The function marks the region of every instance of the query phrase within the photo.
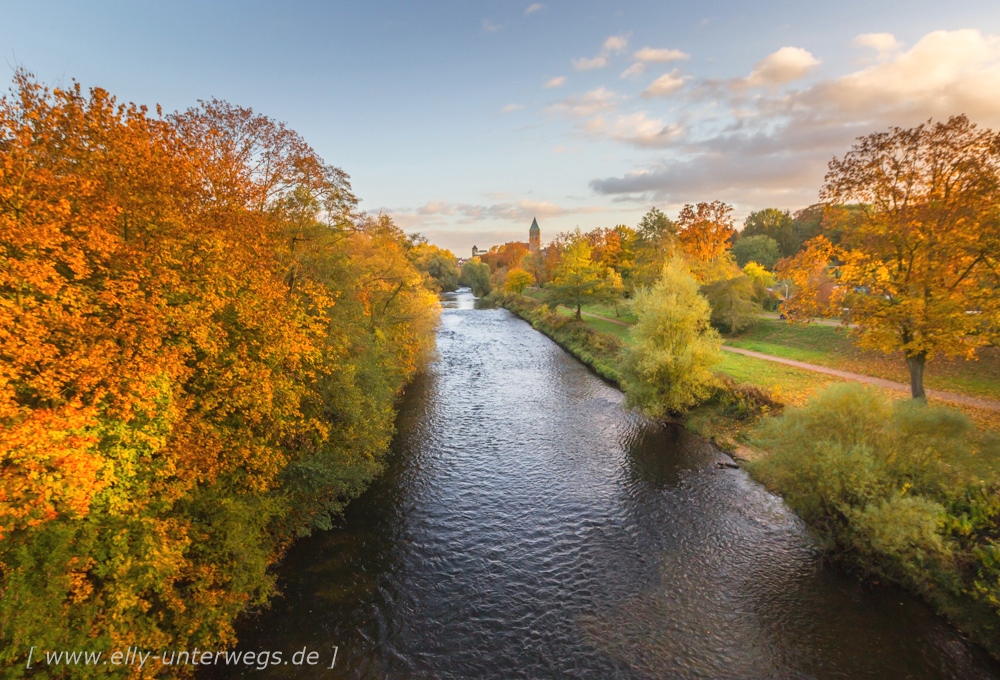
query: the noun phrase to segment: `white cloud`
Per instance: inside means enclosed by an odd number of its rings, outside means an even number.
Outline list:
[[[620,74],[620,78],[627,79],[636,77],[644,73],[646,67],[644,63],[636,62],[630,66]]]
[[[899,49],[900,45],[899,41],[891,33],[867,33],[859,35],[852,40],[852,44],[859,47],[867,47],[876,50],[880,58],[884,58],[894,53]]]
[[[656,48],[644,47],[635,53],[634,58],[639,62],[660,63],[676,61],[681,61],[690,59],[690,54],[677,49]]]
[[[500,112],[504,114],[523,109],[524,107],[523,105],[514,103],[510,103],[501,108]]]
[[[489,19],[483,19],[481,23],[483,30],[487,32],[494,33],[500,31],[504,26]]]
[[[894,114],[908,124],[915,118],[942,117],[964,113],[974,120],[993,125],[1000,123],[1000,36],[984,36],[978,29],[955,30],[928,33],[909,50],[877,64],[821,85],[802,95],[802,99],[814,106],[831,106],[854,115],[875,115],[882,120],[888,120]]]
[[[681,89],[689,77],[681,76],[678,69],[674,69],[670,72],[659,77],[655,80],[642,92],[641,96],[647,98],[667,96]]]
[[[627,36],[621,35],[607,37],[602,46],[602,50],[594,57],[590,58],[580,58],[571,60],[573,67],[578,70],[591,70],[605,67],[609,62],[609,58],[612,54],[621,53],[627,47],[628,41]]]
[[[572,118],[579,118],[592,116],[613,109],[622,98],[617,94],[601,86],[582,95],[568,97],[552,104],[545,109],[549,112],[562,115]]]
[[[533,3],[527,7],[525,11],[525,15],[529,15],[534,13],[540,11],[547,6],[542,3]]]
[[[639,147],[665,147],[682,135],[684,130],[679,124],[673,123],[668,124],[662,120],[649,118],[647,112],[641,111],[635,113],[617,116],[613,121],[607,121],[602,117],[593,118],[582,127],[587,134],[594,136],[602,136]]]
[[[675,136],[660,159],[635,166],[631,172],[593,180],[591,187],[596,193],[615,197],[614,201],[647,200],[686,202],[717,198],[756,209],[769,206],[795,208],[816,202],[830,157],[842,157],[860,137],[892,126],[911,127],[932,118],[942,120],[962,112],[981,125],[1000,128],[1000,36],[986,35],[975,29],[929,32],[906,51],[885,36],[856,39],[855,44],[883,51],[881,60],[835,77],[799,84],[792,82],[812,69],[819,60],[801,48],[784,48],[761,62],[755,70],[759,84],[792,84],[780,91],[768,89],[749,98],[739,89],[726,88],[734,82],[706,81],[687,95],[686,111],[700,125]],[[656,128],[636,121],[633,141],[620,131],[618,138],[634,145],[644,138],[639,132]],[[609,122],[600,129],[610,137],[613,129]],[[698,116],[698,106],[711,115]]]
[[[591,70],[605,67],[608,63],[608,59],[606,55],[599,54],[598,56],[591,58],[583,58],[573,59],[571,63],[576,70]]]
[[[786,46],[769,55],[756,64],[755,68],[745,80],[740,83],[750,86],[774,86],[783,85],[803,77],[814,67],[820,63],[813,55],[803,48]]]
[[[552,78],[546,82],[543,86],[546,89],[550,89],[562,87],[566,82],[567,80],[565,76],[558,76]]]
[[[628,41],[625,36],[620,35],[618,36],[612,36],[606,39],[603,45],[603,51],[610,53],[620,53],[627,47]]]

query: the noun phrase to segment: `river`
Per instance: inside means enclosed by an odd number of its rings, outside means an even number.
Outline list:
[[[408,388],[397,420],[398,430],[384,475],[348,509],[342,527],[298,542],[279,569],[280,595],[269,609],[241,621],[239,649],[282,650],[286,662],[296,650],[318,651],[317,666],[285,664],[241,672],[244,677],[401,678],[996,678],[1000,667],[914,598],[894,588],[869,586],[823,563],[798,517],[740,470],[717,468],[726,457],[708,443],[675,426],[661,427],[624,408],[624,397],[531,327],[503,309],[478,309],[468,292],[445,296],[436,362]],[[215,668],[218,677],[241,675],[235,667]]]

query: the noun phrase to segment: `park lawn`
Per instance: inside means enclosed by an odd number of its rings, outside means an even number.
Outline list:
[[[597,330],[614,335],[627,344],[630,340],[631,336],[631,327],[605,321],[597,318],[584,315],[583,319],[586,324]]]
[[[899,358],[900,370],[897,375],[884,368],[879,373],[872,370],[875,362],[890,363],[893,358],[857,350],[839,327],[818,325],[796,326],[782,321],[762,319],[756,328],[738,338],[727,339],[726,344],[784,357],[904,382],[909,380]],[[714,371],[738,382],[753,385],[769,391],[778,401],[791,406],[801,405],[817,392],[834,383],[846,381],[838,378],[761,359],[725,352]],[[1000,412],[959,404],[945,403],[949,407],[962,411],[979,429],[1000,432]],[[992,347],[978,365],[983,374],[979,379],[987,388],[996,383],[1000,374],[1000,354]],[[631,328],[585,315],[582,321],[595,330],[614,335],[627,346],[631,339]],[[695,414],[693,428],[709,437],[716,427],[724,427],[723,421],[709,414]],[[976,362],[945,361],[932,363],[951,370],[964,370],[966,384],[978,379],[969,373],[977,368]],[[953,381],[950,390],[956,392],[998,398],[1000,389],[978,393],[954,387],[962,381]],[[894,401],[906,398],[902,392],[872,387]],[[569,318],[575,315],[573,310],[559,307],[557,312]],[[854,359],[859,354],[870,354],[867,364]],[[927,386],[942,389],[939,376],[938,382]],[[699,426],[698,419],[706,420]]]
[[[627,343],[630,338],[630,327],[614,323],[590,316],[584,313],[582,317],[583,322],[596,330],[614,335]],[[559,306],[556,311],[564,316],[575,317],[575,311],[565,307]],[[587,308],[584,308],[585,313]]]
[[[727,376],[740,383],[750,384],[767,390],[779,401],[787,405],[796,406],[804,404],[813,395],[832,384],[846,381],[836,377],[724,351],[722,359],[714,368],[715,373]],[[783,324],[786,328],[780,328],[779,338],[785,337],[793,347],[778,344],[751,346],[745,348],[778,356],[864,373],[860,368],[867,365],[847,367],[843,364],[828,363],[842,352],[859,352],[844,336],[836,337],[844,331],[835,327],[825,326],[789,327],[785,322],[774,322]],[[960,404],[944,403],[949,407],[961,411],[981,429],[1000,432],[1000,412]],[[591,317],[583,316],[584,323],[597,330],[615,335],[627,345],[631,338],[630,328]],[[805,358],[812,350],[807,347],[810,339],[815,347],[827,347],[827,353],[820,355],[824,360]],[[869,386],[892,400],[908,398],[898,391]],[[899,382],[909,382],[904,367],[902,376],[898,377]],[[567,316],[573,316],[573,311],[560,308],[559,312]],[[996,360],[989,355],[982,363],[986,365]],[[999,396],[1000,392],[986,393],[981,396]],[[803,345],[800,353],[796,353],[795,344]],[[867,374],[893,379],[891,375]],[[996,380],[995,374],[983,381]],[[951,389],[961,394],[962,389]],[[730,345],[741,346],[728,341]],[[834,332],[832,340],[830,331]]]
[[[634,324],[637,320],[636,315],[632,312],[630,300],[622,300],[618,305],[618,316],[616,316],[615,306],[610,304],[590,304],[582,306],[582,311],[618,320],[624,323]],[[544,291],[541,289],[526,289],[522,294],[526,296],[544,303]]]
[[[819,391],[834,383],[844,382],[842,379],[757,358],[724,352],[722,360],[714,368],[715,372],[725,375],[740,383],[747,383],[767,390],[780,402],[790,405],[799,405]]]
[[[727,345],[792,359],[905,383],[910,380],[902,355],[890,355],[858,349],[847,335],[846,329],[840,327],[814,324],[800,325],[777,320],[760,319],[753,327],[739,336],[725,339]],[[928,388],[987,398],[1000,399],[1000,348],[988,348],[980,353],[980,359],[971,361],[938,357],[928,363],[925,374],[925,384]]]
[[[633,324],[637,321],[637,316],[633,313],[630,300],[624,300],[618,304],[618,315],[616,316],[615,306],[610,304],[589,304],[582,307],[582,311],[613,319],[626,323]]]
[[[843,381],[837,378],[760,359],[725,352],[720,363],[715,368],[716,372],[732,378],[738,382],[753,384],[769,391],[782,402],[790,404],[798,404],[803,403],[816,392],[830,384]],[[585,324],[597,330],[615,335],[628,344],[631,334],[628,327],[610,323],[597,318],[584,316],[583,320]],[[573,316],[573,311],[560,307],[559,312],[566,316]]]

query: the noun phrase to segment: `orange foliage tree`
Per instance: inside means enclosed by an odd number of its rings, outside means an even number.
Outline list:
[[[732,207],[720,201],[710,203],[686,204],[682,209],[677,220],[678,236],[683,252],[692,260],[705,262],[713,260],[723,255],[729,247],[731,238],[736,232],[732,215]]]
[[[408,258],[405,236],[388,221],[358,216],[346,174],[324,163],[298,134],[267,118],[217,100],[169,117],[118,102],[104,90],[46,89],[19,72],[10,93],[0,101],[0,464],[0,662],[15,668],[31,646],[47,649],[216,648],[233,643],[232,619],[246,607],[266,599],[274,587],[268,568],[292,537],[325,525],[375,474],[391,435],[395,394],[429,354],[436,315],[435,297]]]
[[[926,362],[938,354],[974,358],[978,349],[994,341],[1000,320],[1000,300],[995,292],[1000,288],[1000,134],[976,126],[962,115],[943,122],[931,122],[909,129],[896,128],[864,137],[842,158],[832,160],[820,198],[836,204],[859,204],[834,222],[840,240],[835,256],[837,288],[829,305],[849,307],[859,345],[888,353],[903,352],[910,374],[912,395],[924,397],[923,376]],[[819,267],[821,250],[833,258],[828,241],[811,243],[808,267]],[[806,306],[816,297],[806,288],[799,294]]]

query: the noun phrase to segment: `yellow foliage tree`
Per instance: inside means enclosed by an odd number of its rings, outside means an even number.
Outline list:
[[[510,270],[507,274],[504,285],[505,291],[521,295],[525,288],[529,286],[534,285],[535,281],[534,277],[528,272],[518,267]]]
[[[358,217],[346,174],[325,164],[296,133],[261,115],[216,100],[167,118],[117,101],[102,89],[46,89],[19,72],[10,93],[0,100],[0,588],[0,664],[19,669],[28,649],[219,648],[234,642],[232,620],[246,607],[264,601],[274,588],[269,568],[291,538],[323,524],[375,474],[392,431],[393,399],[430,352],[437,299],[408,257],[406,237],[388,221]]]

